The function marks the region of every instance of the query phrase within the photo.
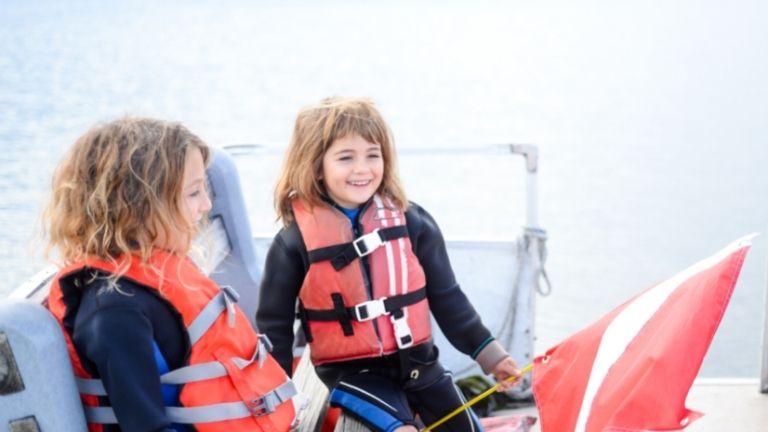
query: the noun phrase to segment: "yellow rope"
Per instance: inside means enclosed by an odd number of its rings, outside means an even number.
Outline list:
[[[533,362],[522,369],[519,376],[511,376],[503,381],[498,383],[484,392],[465,403],[447,415],[423,429],[419,432],[429,432],[433,430],[465,410],[469,408],[496,391],[503,382],[511,382],[516,380],[532,370]]]

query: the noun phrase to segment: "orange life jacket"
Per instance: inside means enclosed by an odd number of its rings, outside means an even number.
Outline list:
[[[299,293],[299,313],[311,350],[312,361],[316,365],[325,363],[386,355],[429,340],[431,336],[431,328],[428,303],[426,297],[424,272],[412,250],[407,234],[405,215],[393,205],[389,198],[377,194],[361,211],[359,218],[363,235],[355,240],[349,218],[339,210],[327,205],[316,206],[310,210],[299,200],[292,201],[293,213],[307,249],[310,265]],[[366,273],[359,258],[367,255],[369,274]]]
[[[93,260],[75,263],[61,270],[53,279],[48,306],[62,327],[67,308],[62,297],[80,289],[60,282],[65,277],[86,268],[114,274],[119,265],[128,262],[127,272],[122,277],[156,291],[180,313],[190,339],[191,352],[186,366],[161,375],[161,383],[182,385],[179,400],[182,407],[166,407],[166,413],[173,423],[193,424],[196,430],[202,432],[245,431],[288,432],[297,412],[291,399],[296,393],[293,384],[279,365],[268,352],[267,341],[256,333],[242,311],[235,304],[238,294],[228,287],[221,288],[204,274],[188,259],[158,250],[145,265],[135,257],[119,259],[119,264]],[[76,351],[69,332],[64,332],[90,431],[100,431],[102,424],[117,423],[111,407],[98,406],[98,396],[107,395],[100,380],[94,379],[85,369]]]

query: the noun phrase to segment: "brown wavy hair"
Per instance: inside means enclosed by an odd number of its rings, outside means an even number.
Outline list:
[[[43,216],[44,230],[48,238],[47,256],[54,249],[58,249],[60,259],[66,264],[82,260],[99,259],[115,263],[117,258],[130,254],[137,255],[144,263],[148,260],[159,239],[168,238],[173,232],[189,230],[181,211],[182,183],[187,154],[190,147],[199,149],[207,166],[210,156],[208,145],[181,124],[145,118],[125,117],[93,128],[78,139],[59,164],[53,176],[51,198]]]
[[[277,219],[287,226],[293,219],[291,204],[292,199],[299,199],[306,203],[310,208],[322,204],[322,198],[328,194],[321,180],[323,156],[334,141],[350,134],[357,134],[367,141],[380,144],[384,167],[383,179],[378,192],[390,197],[396,206],[404,211],[407,206],[407,199],[398,175],[395,149],[391,131],[371,100],[366,98],[328,97],[317,104],[303,108],[297,115],[291,140],[283,164],[282,170],[276,187],[274,204],[277,214]]]

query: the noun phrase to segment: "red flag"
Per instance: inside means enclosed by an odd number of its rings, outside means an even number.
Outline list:
[[[539,411],[542,432],[632,432],[682,429],[703,414],[685,408],[685,400],[729,301],[753,236],[748,236],[733,243],[713,256],[698,263],[671,278],[644,291],[587,328],[575,334],[534,360],[533,391]]]

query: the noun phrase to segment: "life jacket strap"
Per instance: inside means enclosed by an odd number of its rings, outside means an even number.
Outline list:
[[[190,424],[216,422],[239,419],[251,416],[260,416],[272,413],[282,404],[288,401],[298,393],[292,381],[288,380],[270,392],[252,401],[251,408],[241,401],[190,407],[166,407],[166,413],[171,423]],[[83,406],[88,423],[105,424],[118,424],[117,419],[111,407],[103,407]]]
[[[161,384],[178,385],[218,378],[228,375],[226,368],[218,361],[212,361],[183,367],[172,370],[159,376]],[[267,336],[260,334],[258,343],[253,355],[248,359],[237,357],[232,357],[231,361],[241,370],[258,361],[260,368],[273,347]],[[108,396],[101,379],[75,377],[76,384],[80,393],[84,395],[103,396]]]
[[[352,336],[354,332],[349,314],[347,309],[345,306],[343,296],[339,293],[332,293],[331,295],[334,308],[332,311],[334,315],[334,320],[338,321],[342,328],[344,336]]]
[[[423,288],[404,294],[397,295],[364,302],[351,307],[344,307],[344,317],[348,320],[353,320],[361,322],[372,320],[381,316],[390,314],[405,307],[418,303],[426,299],[426,288]],[[338,308],[330,309],[307,309],[301,304],[298,315],[299,319],[311,321],[340,321]]]
[[[221,287],[221,291],[211,299],[187,328],[187,330],[190,340],[190,344],[194,345],[208,330],[218,318],[221,313],[227,310],[228,318],[228,323],[232,328],[235,323],[235,308],[234,304],[239,300],[239,294],[231,287],[226,285]]]
[[[406,225],[398,225],[392,227],[382,228],[378,228],[369,233],[359,237],[351,242],[329,246],[308,251],[308,259],[310,263],[330,260],[332,265],[336,271],[339,271],[356,259],[368,255],[383,245],[386,242],[409,236]]]
[[[303,303],[300,299],[298,303],[297,313],[297,317],[300,321],[306,342],[311,343],[314,339],[308,322],[308,318],[306,314],[306,309],[303,304]]]

